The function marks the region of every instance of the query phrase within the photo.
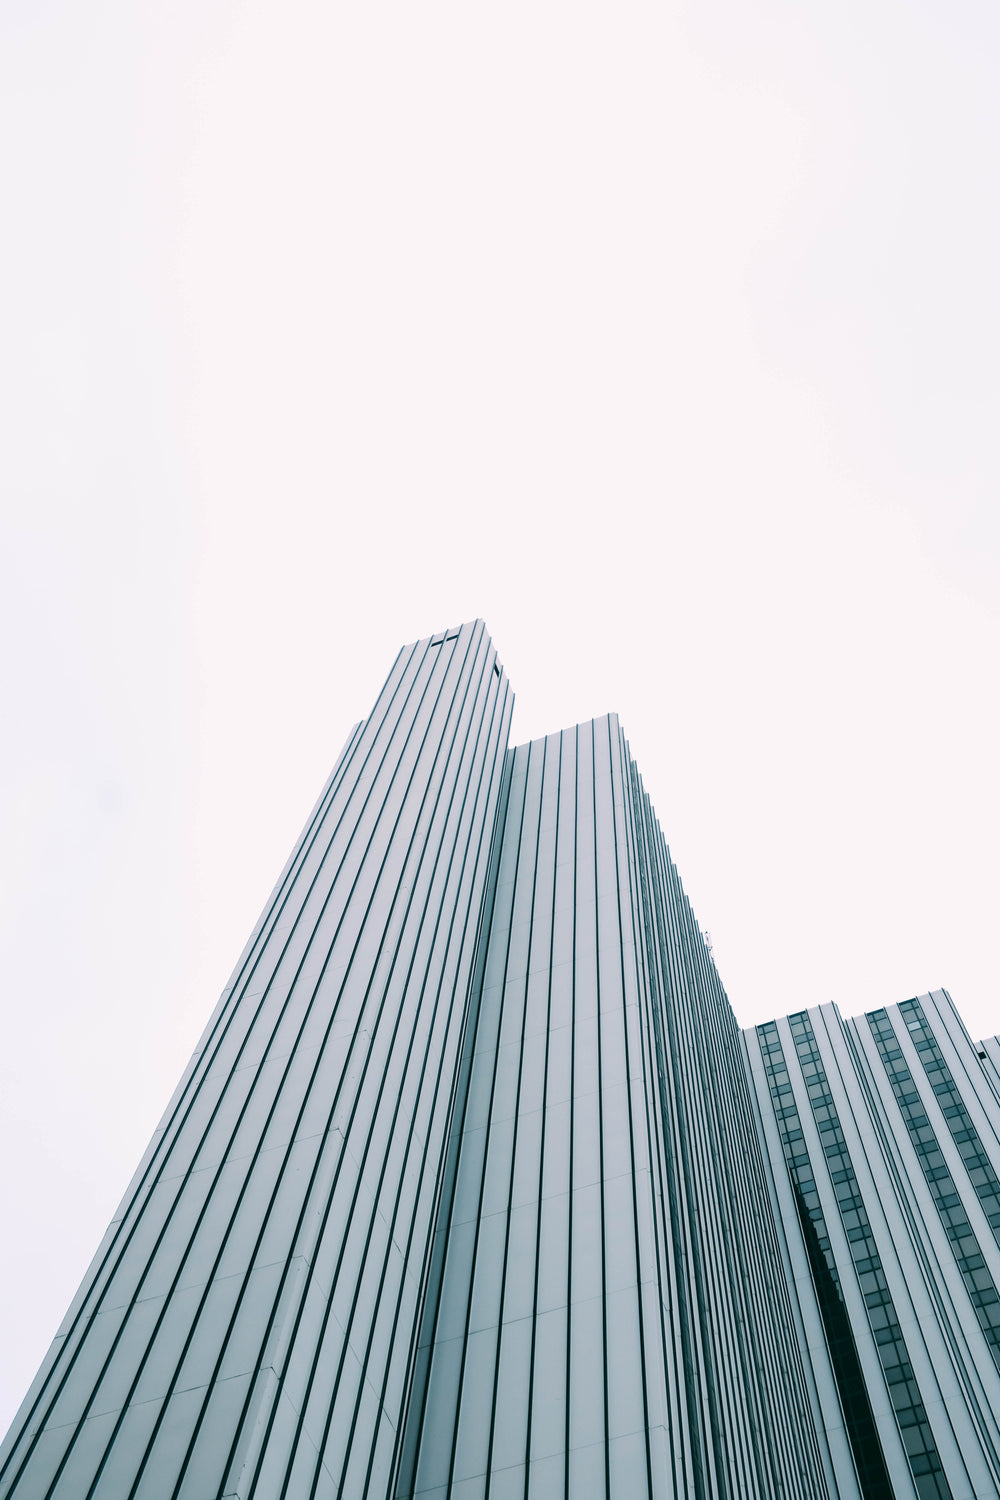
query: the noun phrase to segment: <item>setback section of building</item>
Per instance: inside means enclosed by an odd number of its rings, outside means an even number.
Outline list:
[[[747,1087],[739,1032],[617,721],[612,715],[515,749],[466,1103],[455,1124],[455,1182],[445,1184],[440,1276],[427,1300],[398,1495],[403,1496],[662,1497],[824,1496],[824,1466],[810,1408]]]

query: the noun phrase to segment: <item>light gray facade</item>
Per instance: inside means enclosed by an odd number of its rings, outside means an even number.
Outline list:
[[[839,1494],[963,1500],[1000,1494],[1000,1153],[996,1040],[973,1045],[946,991],[939,991],[845,1021],[832,1003],[756,1027],[745,1035],[769,1162],[772,1190],[802,1327],[818,1420],[829,1436]]]
[[[370,717],[356,727],[283,874],[3,1449],[0,1493],[19,1497],[248,1497],[385,1494],[389,1488],[423,1294],[504,770],[512,698],[484,628],[479,622],[402,650]]]
[[[507,811],[464,1109],[456,1116],[457,1175],[443,1242],[443,1271],[425,1310],[398,1495],[403,1496],[675,1497],[822,1496],[826,1493],[744,1071],[741,1038],[616,719],[612,715],[520,747],[511,754]]]
[[[511,692],[482,621],[404,647],[370,716],[354,729],[0,1453],[0,1496],[18,1500],[332,1500],[590,1500],[744,1500],[999,1494],[995,1296],[1000,1215],[1000,1048],[973,1048],[940,995],[845,1025],[831,1006],[741,1035],[615,716],[607,716],[510,750]]]

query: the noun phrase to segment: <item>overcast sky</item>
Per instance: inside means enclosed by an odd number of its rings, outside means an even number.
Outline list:
[[[846,1015],[946,985],[976,1036],[998,1031],[1000,507],[1000,11],[993,0],[755,0],[320,4],[315,0],[8,0],[0,12],[2,406],[4,704],[0,964],[3,986],[0,1294],[0,1430],[16,1408],[350,725],[368,712],[400,643],[482,614],[516,690],[518,741],[611,709],[618,712],[742,1024],[834,999]]]

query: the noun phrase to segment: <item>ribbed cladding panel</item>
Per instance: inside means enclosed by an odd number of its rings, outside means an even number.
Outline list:
[[[749,1106],[738,1033],[615,720],[604,718],[517,749],[512,755],[510,790],[468,1095],[457,1129],[461,1143],[440,1300],[420,1339],[430,1361],[426,1392],[411,1410],[399,1496],[570,1497],[826,1496]]]
[[[509,801],[462,1139],[442,1292],[434,1325],[421,1335],[433,1350],[426,1399],[410,1416],[415,1458],[398,1494],[633,1496],[665,1492],[665,1396],[641,1035],[623,836],[626,797],[617,727],[605,718],[518,748],[513,754]]]
[[[0,1494],[22,1497],[233,1497],[385,1494],[389,1491],[432,1239],[509,726],[511,696],[481,621],[401,651],[372,715],[355,730],[229,985],[5,1445]]]
[[[685,1445],[692,1455],[688,1473],[675,1468],[675,1493],[696,1496],[826,1496],[827,1490],[770,1203],[746,1075],[740,1033],[636,769],[631,764],[637,836],[637,882],[643,914],[648,995],[647,1028],[655,1044],[662,1203],[668,1206],[664,1228],[673,1250],[663,1296],[673,1315],[673,1334],[680,1353]]]

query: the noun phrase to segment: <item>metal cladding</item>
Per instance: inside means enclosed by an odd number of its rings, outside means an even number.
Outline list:
[[[399,1496],[820,1496],[826,1494],[750,1108],[740,1036],[616,720],[607,716],[519,748],[511,754],[509,798],[464,1110],[456,1119],[457,1165],[441,1279],[428,1300],[408,1420]]]
[[[1000,1161],[997,1043],[973,1045],[945,991],[938,991],[845,1022],[832,1004],[758,1026],[745,1035],[770,1162],[773,1192],[801,1317],[819,1423],[827,1432],[840,1495],[942,1500],[1000,1495]]]
[[[614,715],[509,750],[512,694],[481,621],[403,649],[370,716],[354,729],[0,1453],[0,1496],[18,1500],[566,1500],[807,1500],[1000,1495],[1000,1150],[1000,1045],[971,1047],[945,996],[926,997],[845,1025],[832,1006],[741,1034]]]
[[[294,1496],[387,1493],[408,1384],[473,974],[508,734],[511,696],[481,622],[401,651],[371,716],[355,729],[226,991],[28,1398],[5,1450],[0,1493],[21,1497]]]

